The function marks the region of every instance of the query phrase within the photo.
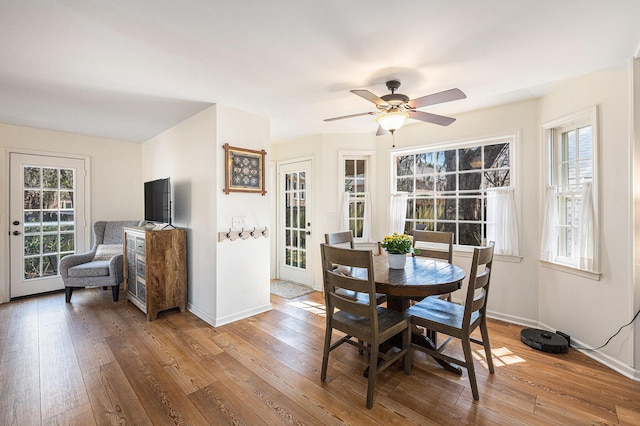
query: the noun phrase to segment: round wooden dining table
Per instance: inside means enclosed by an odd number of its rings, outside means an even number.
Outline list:
[[[407,257],[404,269],[389,269],[387,254],[374,256],[374,271],[376,287],[376,292],[387,294],[387,308],[403,312],[410,306],[410,299],[450,293],[460,288],[466,272],[458,266],[445,262],[417,256]]]

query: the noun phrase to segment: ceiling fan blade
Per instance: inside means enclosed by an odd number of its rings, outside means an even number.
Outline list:
[[[377,105],[382,106],[388,106],[387,102],[371,92],[367,90],[351,90],[351,93],[353,93]]]
[[[408,113],[410,118],[422,121],[440,125],[447,126],[457,120],[454,118],[438,115],[421,111],[412,111]]]
[[[338,120],[350,118],[367,115],[374,115],[377,113],[373,112],[366,112],[364,113],[360,113],[343,116],[326,119],[324,119],[325,122],[329,122]]]
[[[444,91],[428,95],[409,101],[409,105],[413,108],[418,108],[431,105],[462,99],[466,98],[466,95],[459,89],[455,88]]]
[[[376,134],[376,136],[378,136],[390,134],[391,133],[380,126],[379,125]]]

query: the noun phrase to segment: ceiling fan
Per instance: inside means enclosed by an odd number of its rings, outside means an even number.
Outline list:
[[[367,115],[377,115],[376,120],[379,125],[377,135],[385,134],[389,132],[393,133],[403,125],[406,119],[410,118],[443,126],[447,126],[454,122],[455,118],[415,110],[418,108],[466,98],[465,94],[457,88],[451,89],[410,100],[408,96],[399,93],[395,93],[401,84],[399,80],[391,80],[386,82],[386,86],[391,93],[380,97],[367,90],[351,90],[351,92],[375,104],[378,111],[367,112],[325,119],[326,122]]]

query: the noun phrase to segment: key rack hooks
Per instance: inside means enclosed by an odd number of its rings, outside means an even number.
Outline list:
[[[268,238],[269,234],[268,227],[265,226],[264,229],[260,230],[255,227],[253,227],[251,231],[246,228],[242,228],[241,230],[234,230],[230,227],[228,231],[223,231],[218,233],[218,242],[222,242],[226,240],[233,241],[240,239],[245,240],[251,238],[257,239],[261,237]]]

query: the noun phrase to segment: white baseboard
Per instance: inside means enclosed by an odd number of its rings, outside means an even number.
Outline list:
[[[538,322],[527,318],[519,317],[498,312],[491,311],[487,310],[487,317],[494,319],[528,327],[538,327]]]
[[[269,303],[264,305],[223,317],[215,319],[214,323],[212,325],[215,327],[221,326],[230,323],[243,319],[265,312],[269,311],[273,309],[271,303]]]
[[[187,303],[187,310],[189,311],[210,325],[214,326],[215,320],[216,319],[207,312],[200,309],[191,303]]]
[[[186,308],[195,315],[213,327],[217,327],[239,320],[253,316],[273,309],[272,305],[269,303],[258,307],[221,318],[215,318],[210,314],[198,308],[189,302]]]

